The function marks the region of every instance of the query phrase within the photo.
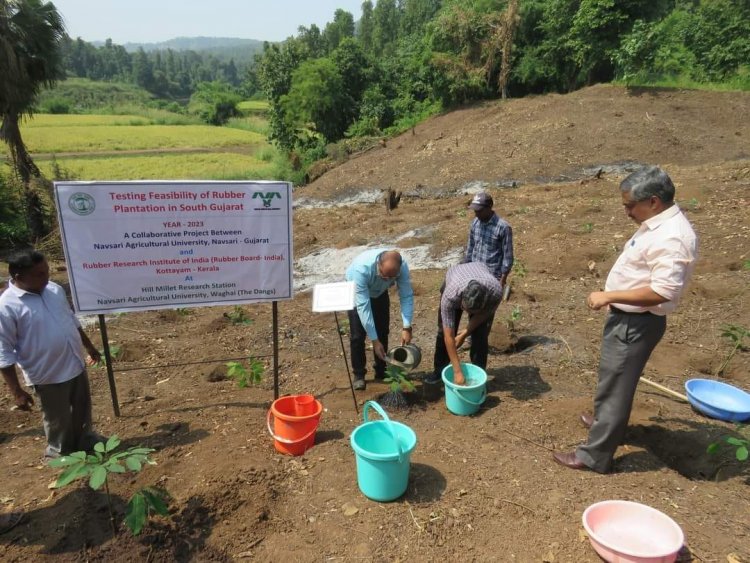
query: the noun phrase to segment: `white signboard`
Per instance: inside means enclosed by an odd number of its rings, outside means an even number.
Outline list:
[[[331,312],[346,311],[354,309],[356,288],[354,282],[335,282],[337,283],[319,284],[315,285],[313,291],[313,303],[312,308],[313,312]]]
[[[102,313],[285,300],[293,298],[292,185],[284,182],[244,182],[151,181],[147,182],[55,182],[55,193],[63,245],[68,265],[72,295],[76,311],[83,313]]]

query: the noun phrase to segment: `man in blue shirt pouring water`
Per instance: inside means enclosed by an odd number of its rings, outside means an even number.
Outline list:
[[[357,256],[346,271],[346,280],[355,282],[355,309],[348,312],[349,321],[352,370],[354,374],[354,389],[363,391],[366,387],[365,379],[366,369],[365,341],[368,336],[373,345],[375,379],[385,378],[386,365],[385,360],[388,342],[390,319],[390,302],[388,289],[394,285],[398,287],[402,321],[401,345],[410,343],[412,335],[413,293],[408,266],[398,251],[380,248],[368,250]]]

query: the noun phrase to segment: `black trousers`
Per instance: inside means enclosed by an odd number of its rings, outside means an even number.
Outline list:
[[[365,346],[367,335],[356,308],[347,312],[350,328],[350,352],[352,368],[355,379],[364,379],[367,372]],[[388,290],[379,296],[370,300],[371,309],[378,339],[387,352],[390,320],[390,300]],[[376,356],[373,351],[375,376],[381,378],[385,375],[386,363]]]
[[[470,357],[471,363],[486,370],[488,352],[488,339],[494,318],[494,312],[487,320],[478,327],[471,335]],[[441,310],[438,306],[438,330],[435,343],[434,365],[433,374],[431,380],[439,380],[445,367],[450,364],[450,359],[447,352],[444,339],[444,333]],[[463,311],[460,309],[454,311],[454,324],[457,333]],[[472,315],[469,315],[469,320],[471,320]]]

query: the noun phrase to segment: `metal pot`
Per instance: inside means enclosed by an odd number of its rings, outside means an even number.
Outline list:
[[[398,346],[393,348],[387,353],[386,357],[388,362],[401,368],[408,372],[418,367],[421,361],[421,351],[419,347],[413,344],[406,344],[408,345]]]

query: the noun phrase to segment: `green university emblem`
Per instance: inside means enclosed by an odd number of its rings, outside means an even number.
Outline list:
[[[69,206],[72,211],[78,215],[84,216],[92,213],[95,209],[95,201],[93,197],[86,193],[77,192],[71,195],[69,199]]]

